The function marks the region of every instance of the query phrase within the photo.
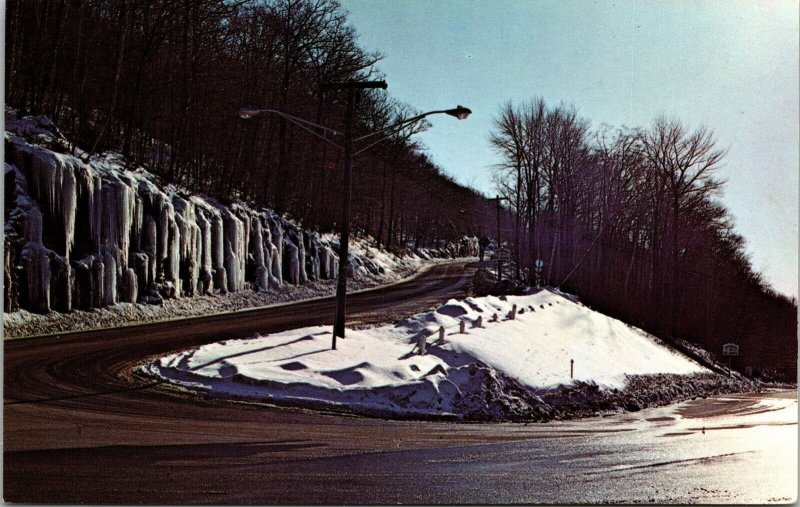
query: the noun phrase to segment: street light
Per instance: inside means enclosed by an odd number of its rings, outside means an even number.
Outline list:
[[[444,113],[455,117],[460,120],[466,119],[472,112],[469,108],[464,107],[459,104],[455,109],[445,110]]]
[[[262,113],[276,114],[322,140],[344,151],[344,187],[342,213],[342,226],[340,242],[339,263],[336,298],[336,310],[332,341],[332,349],[336,350],[336,337],[345,337],[346,289],[346,275],[349,258],[349,231],[351,208],[352,167],[353,157],[387,139],[403,126],[413,123],[433,114],[446,114],[461,120],[466,119],[471,113],[470,109],[460,105],[452,109],[430,111],[401,121],[375,132],[353,139],[352,124],[357,96],[360,90],[371,88],[387,88],[386,81],[349,81],[337,83],[325,83],[322,87],[332,89],[346,89],[348,93],[344,133],[340,132],[288,114],[279,110],[259,108],[254,106],[241,107],[238,115],[246,121]],[[386,135],[353,153],[353,142],[360,142],[381,134]],[[336,143],[327,136],[344,136],[343,145]]]
[[[320,139],[341,149],[340,145],[328,139],[327,135],[329,132],[331,136],[340,136],[343,134],[337,131],[286,113],[278,110],[259,108],[255,106],[245,106],[239,109],[239,116],[244,120],[248,120],[263,113],[274,114],[285,119],[290,122],[303,129]],[[311,129],[318,129],[322,131],[321,135]]]

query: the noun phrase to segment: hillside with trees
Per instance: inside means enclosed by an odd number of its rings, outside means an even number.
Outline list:
[[[796,301],[774,291],[752,266],[745,249],[745,239],[735,232],[732,218],[719,199],[724,183],[719,174],[725,154],[708,128],[689,129],[678,120],[658,118],[648,128],[593,131],[572,105],[549,106],[540,98],[520,104],[507,103],[496,116],[492,142],[503,161],[496,171],[496,183],[514,215],[507,226],[512,232],[512,251],[519,273],[535,283],[534,260],[543,260],[542,283],[578,293],[589,303],[663,337],[689,339],[720,355],[723,343],[739,343],[742,357],[734,358],[736,368],[776,369],[786,378],[795,378],[797,352]]]
[[[166,180],[189,189],[224,198],[234,197],[292,215],[304,225],[324,231],[334,230],[341,216],[342,152],[273,114],[245,121],[237,115],[241,106],[252,105],[274,109],[341,131],[345,106],[344,93],[324,90],[322,83],[379,78],[375,65],[382,55],[362,49],[341,5],[332,0],[190,1],[89,0],[85,2],[24,0],[7,3],[6,92],[7,102],[24,114],[46,114],[89,155],[112,148]],[[396,133],[390,140],[355,158],[353,216],[356,229],[391,247],[414,239],[416,246],[482,232],[494,216],[481,195],[458,184],[439,170],[409,136],[427,125],[423,123]],[[356,111],[355,136],[373,132],[418,113],[379,90],[365,93]]]

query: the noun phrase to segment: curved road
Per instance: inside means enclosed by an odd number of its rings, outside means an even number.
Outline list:
[[[170,389],[135,375],[136,366],[154,357],[216,341],[284,330],[294,327],[331,323],[334,310],[333,297],[261,309],[146,325],[8,341],[4,345],[4,500],[18,502],[134,502],[157,503],[259,501],[283,498],[274,491],[261,493],[246,485],[253,477],[239,475],[241,465],[261,455],[280,460],[298,456],[316,458],[372,451],[385,448],[402,449],[427,446],[447,435],[449,444],[487,441],[486,435],[474,427],[459,428],[454,434],[443,426],[354,418],[294,409],[269,409],[251,404],[178,396]],[[464,264],[437,265],[409,282],[353,294],[348,296],[348,325],[375,323],[427,309],[440,302],[466,294],[468,272]],[[420,437],[421,427],[431,434]]]
[[[219,340],[331,322],[335,302],[331,298],[219,316],[4,342],[4,501],[38,503],[478,503],[564,503],[604,501],[678,503],[785,502],[796,495],[796,396],[791,392],[708,400],[613,418],[541,425],[436,423],[371,419],[176,394],[172,389],[135,375],[135,368],[149,358]],[[447,299],[465,295],[468,274],[463,264],[438,265],[410,282],[348,296],[348,325],[375,323],[425,310]],[[737,474],[754,479],[728,487]]]

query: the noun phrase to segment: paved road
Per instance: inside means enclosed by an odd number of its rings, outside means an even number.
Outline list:
[[[74,503],[206,503],[511,502],[638,501],[785,501],[797,487],[786,476],[786,469],[796,477],[797,422],[795,393],[780,392],[762,396],[699,400],[685,405],[598,420],[543,425],[431,423],[360,418],[236,402],[176,396],[172,391],[131,374],[137,365],[151,357],[217,340],[332,321],[333,300],[321,300],[221,317],[217,316],[117,330],[6,342],[4,381],[4,500],[17,502]],[[351,296],[348,303],[353,322],[368,323],[429,308],[438,302],[465,294],[466,278],[463,265],[438,266],[416,280],[381,290]],[[771,479],[752,481],[762,473]]]

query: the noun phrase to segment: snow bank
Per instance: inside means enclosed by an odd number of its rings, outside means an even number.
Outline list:
[[[669,349],[652,336],[553,292],[541,291],[532,295],[451,300],[434,311],[419,314],[396,323],[366,330],[348,330],[346,339],[337,340],[337,350],[331,350],[331,331],[329,327],[311,327],[247,339],[222,342],[167,356],[146,367],[146,371],[174,382],[222,396],[233,396],[336,405],[365,413],[467,416],[481,411],[492,397],[505,396],[504,403],[515,403],[517,398],[536,398],[564,386],[590,385],[602,391],[623,390],[631,376],[662,374],[692,375],[710,373],[704,367]],[[417,354],[421,336],[424,340],[426,355]],[[444,343],[439,342],[439,327],[446,327]],[[574,360],[574,377],[570,377],[570,360]],[[483,327],[474,327],[480,318]],[[506,391],[498,395],[497,386]]]

